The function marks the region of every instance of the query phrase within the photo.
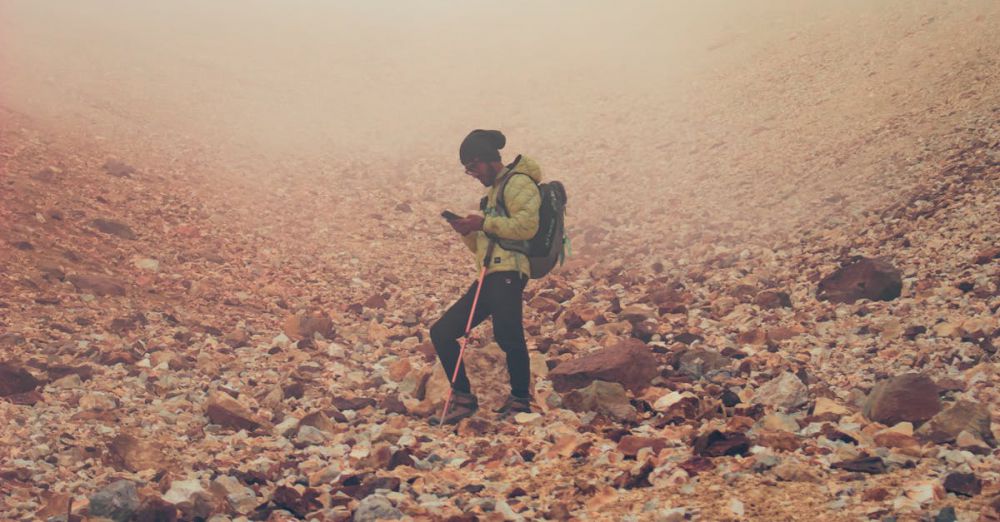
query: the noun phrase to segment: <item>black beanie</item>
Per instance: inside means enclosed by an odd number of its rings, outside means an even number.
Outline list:
[[[498,130],[488,130],[476,129],[470,133],[462,142],[460,148],[460,160],[463,165],[467,165],[476,158],[485,161],[499,161],[500,157],[499,150],[505,146],[506,140],[505,136]]]

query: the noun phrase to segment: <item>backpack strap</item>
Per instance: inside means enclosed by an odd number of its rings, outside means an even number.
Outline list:
[[[502,210],[504,217],[510,217],[505,201],[505,192],[507,184],[514,175],[521,175],[528,176],[537,187],[537,183],[534,179],[523,173],[515,172],[514,169],[520,161],[522,156],[518,155],[513,162],[506,167],[505,171],[502,175],[501,182],[497,192],[497,207]]]

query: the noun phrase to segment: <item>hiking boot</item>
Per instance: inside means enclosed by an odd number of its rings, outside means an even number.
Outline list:
[[[520,397],[510,394],[502,406],[494,410],[501,418],[511,417],[519,413],[531,413],[531,397]]]
[[[450,403],[443,419],[438,415],[433,416],[429,421],[431,425],[448,424],[455,424],[463,419],[473,415],[478,409],[478,401],[475,395],[455,390]]]

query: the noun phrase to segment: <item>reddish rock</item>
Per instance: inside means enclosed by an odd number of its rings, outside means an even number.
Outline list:
[[[532,299],[528,302],[528,306],[540,312],[554,312],[560,308],[560,304],[555,300],[545,297],[538,296]]]
[[[899,298],[902,287],[902,280],[900,272],[891,265],[883,261],[875,259],[862,258],[844,266],[822,280],[819,284],[817,294],[818,299],[838,303],[852,303],[860,299],[880,300],[887,301]]]
[[[830,466],[835,469],[841,469],[846,471],[873,474],[881,474],[887,471],[884,461],[879,457],[860,457],[851,460],[834,463]]]
[[[758,306],[765,309],[790,308],[792,305],[789,294],[774,290],[764,290],[756,295],[753,302]]]
[[[156,445],[147,443],[127,434],[122,434],[115,437],[108,446],[108,455],[113,465],[119,469],[123,469],[133,472],[137,472],[147,469],[161,469],[166,461],[166,457]]]
[[[653,336],[657,334],[659,326],[654,320],[646,320],[632,324],[631,336],[644,342],[648,342],[652,340]]]
[[[982,490],[982,481],[972,473],[960,473],[956,472],[948,475],[944,481],[944,489],[949,492],[964,496],[972,497],[980,494]]]
[[[242,328],[236,328],[224,337],[224,342],[232,348],[237,348],[249,345],[250,337],[246,330]]]
[[[693,444],[694,453],[699,456],[708,457],[734,456],[739,455],[744,456],[748,454],[751,445],[750,441],[745,434],[737,432],[733,433],[724,433],[714,429],[713,431],[700,435],[694,439]]]
[[[974,261],[977,264],[983,265],[988,263],[995,259],[1000,259],[1000,246],[985,249],[978,253]]]
[[[617,447],[618,451],[627,456],[631,457],[635,457],[642,448],[651,448],[654,454],[658,454],[663,449],[667,447],[667,441],[663,439],[626,435],[620,440]]]
[[[694,476],[707,471],[714,469],[716,464],[709,458],[699,456],[695,456],[690,459],[677,465],[686,471],[689,475]]]
[[[764,431],[756,434],[754,442],[758,445],[778,451],[791,452],[797,451],[802,445],[801,439],[795,433],[785,432]]]
[[[311,338],[317,333],[321,335],[326,339],[332,339],[334,336],[334,327],[332,319],[325,313],[321,311],[313,311],[311,312],[304,312],[293,315],[287,317],[284,323],[283,328],[284,333],[289,337],[296,340]]]
[[[436,351],[432,343],[428,342],[424,342],[416,346],[415,351],[420,353],[424,360],[428,362],[432,362],[436,360],[437,356]]]
[[[382,296],[378,294],[374,294],[366,300],[363,304],[364,308],[375,309],[382,309],[386,308],[387,304],[386,300]]]
[[[571,331],[581,327],[587,322],[574,310],[570,310],[563,314],[563,320],[566,327],[567,331]]]
[[[671,288],[652,290],[648,296],[649,301],[656,305],[663,314],[665,309],[669,313],[679,313],[686,310],[686,305],[690,300],[690,296]]]
[[[801,334],[800,329],[778,326],[767,330],[766,338],[773,343],[778,343],[795,337]]]
[[[104,233],[128,240],[134,240],[138,237],[132,229],[127,225],[123,223],[111,220],[100,219],[96,219],[90,222],[90,226]]]
[[[276,507],[287,510],[295,514],[297,518],[302,519],[306,518],[309,513],[321,509],[323,506],[319,499],[320,492],[311,488],[307,488],[301,495],[296,489],[283,485],[277,488],[272,495],[271,500]]]
[[[862,495],[862,500],[868,502],[881,502],[889,498],[890,494],[888,490],[880,487],[876,487],[864,491]]]
[[[646,387],[657,374],[657,361],[646,344],[634,339],[627,339],[614,346],[560,364],[549,373],[554,389],[561,393],[574,389],[583,388],[596,380],[618,383],[631,391],[638,391]]]
[[[43,383],[34,377],[21,366],[6,362],[0,362],[0,396],[4,397],[31,392]]]
[[[126,293],[124,286],[114,279],[106,276],[96,275],[77,274],[68,277],[69,281],[81,292],[90,292],[97,296],[124,296]]]
[[[900,375],[880,383],[870,393],[864,405],[863,414],[871,420],[890,426],[900,422],[923,423],[932,418],[943,408],[938,395],[938,388],[930,378],[922,374],[912,373]]]
[[[572,299],[575,295],[574,291],[569,288],[558,287],[546,292],[546,296],[550,297],[560,303],[563,303]]]
[[[741,345],[755,345],[759,346],[765,344],[767,340],[767,332],[762,329],[758,328],[739,333],[737,337],[737,342]]]
[[[304,416],[299,422],[299,426],[310,426],[326,433],[333,434],[337,432],[337,426],[327,415],[320,411],[316,411]]]
[[[220,392],[214,392],[209,395],[206,406],[206,415],[212,423],[235,429],[244,429],[248,431],[252,431],[263,426],[262,422],[258,419],[242,404],[230,396]]]
[[[133,167],[117,159],[108,159],[103,166],[105,172],[112,176],[118,177],[129,178],[136,173],[136,169]]]

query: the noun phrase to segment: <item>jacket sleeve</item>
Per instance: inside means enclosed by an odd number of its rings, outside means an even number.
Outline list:
[[[484,231],[504,239],[517,240],[525,240],[530,239],[537,233],[539,212],[541,201],[539,189],[532,179],[526,175],[514,175],[507,183],[504,190],[504,197],[509,217],[490,216],[485,219],[483,227]]]
[[[473,253],[477,253],[477,242],[480,231],[475,231],[465,235],[461,237],[465,244]]]

